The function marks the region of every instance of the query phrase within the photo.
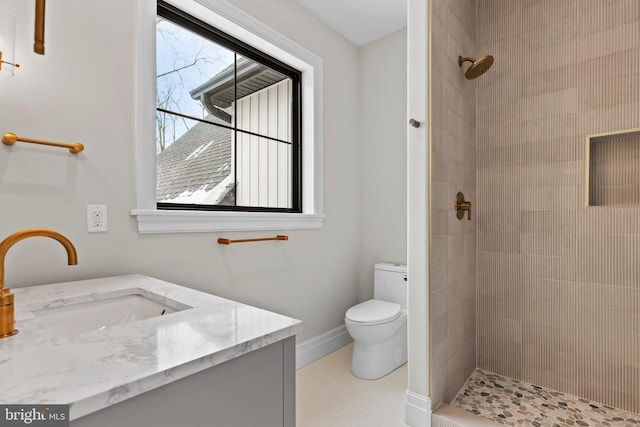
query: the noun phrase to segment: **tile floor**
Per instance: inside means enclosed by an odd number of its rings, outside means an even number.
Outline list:
[[[479,370],[476,369],[454,400],[453,405],[505,425],[518,425],[538,427],[575,426],[601,426],[640,427],[640,415],[623,411],[573,396]]]
[[[404,427],[404,402],[407,383],[407,364],[402,366],[381,379],[373,381],[359,379],[351,374],[351,357],[353,349],[352,343],[298,370],[296,379],[297,427]]]

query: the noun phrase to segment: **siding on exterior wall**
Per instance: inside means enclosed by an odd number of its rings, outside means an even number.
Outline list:
[[[291,178],[292,144],[281,142],[244,133],[237,132],[236,165],[237,204],[244,206],[253,206],[291,208],[292,183]],[[257,133],[284,141],[291,142],[291,81],[287,79],[243,98],[237,100],[237,128]]]

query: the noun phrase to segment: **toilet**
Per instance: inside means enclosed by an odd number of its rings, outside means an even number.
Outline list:
[[[356,305],[348,309],[345,315],[345,324],[349,333],[354,340],[354,347],[352,361],[352,373],[356,376],[363,379],[379,379],[407,362],[407,269],[406,265],[386,263],[375,264],[374,277],[374,298]]]

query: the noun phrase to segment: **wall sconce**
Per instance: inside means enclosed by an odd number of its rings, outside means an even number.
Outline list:
[[[15,16],[3,8],[0,8],[0,75],[6,75],[10,77],[14,75],[14,68],[19,67],[19,64],[14,64],[15,48],[15,35],[16,23]]]

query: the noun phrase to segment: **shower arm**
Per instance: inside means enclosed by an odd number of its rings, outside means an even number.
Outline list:
[[[465,57],[459,56],[458,59],[458,63],[460,67],[461,67],[464,62],[469,62],[473,63],[475,61],[474,59],[469,57]]]

